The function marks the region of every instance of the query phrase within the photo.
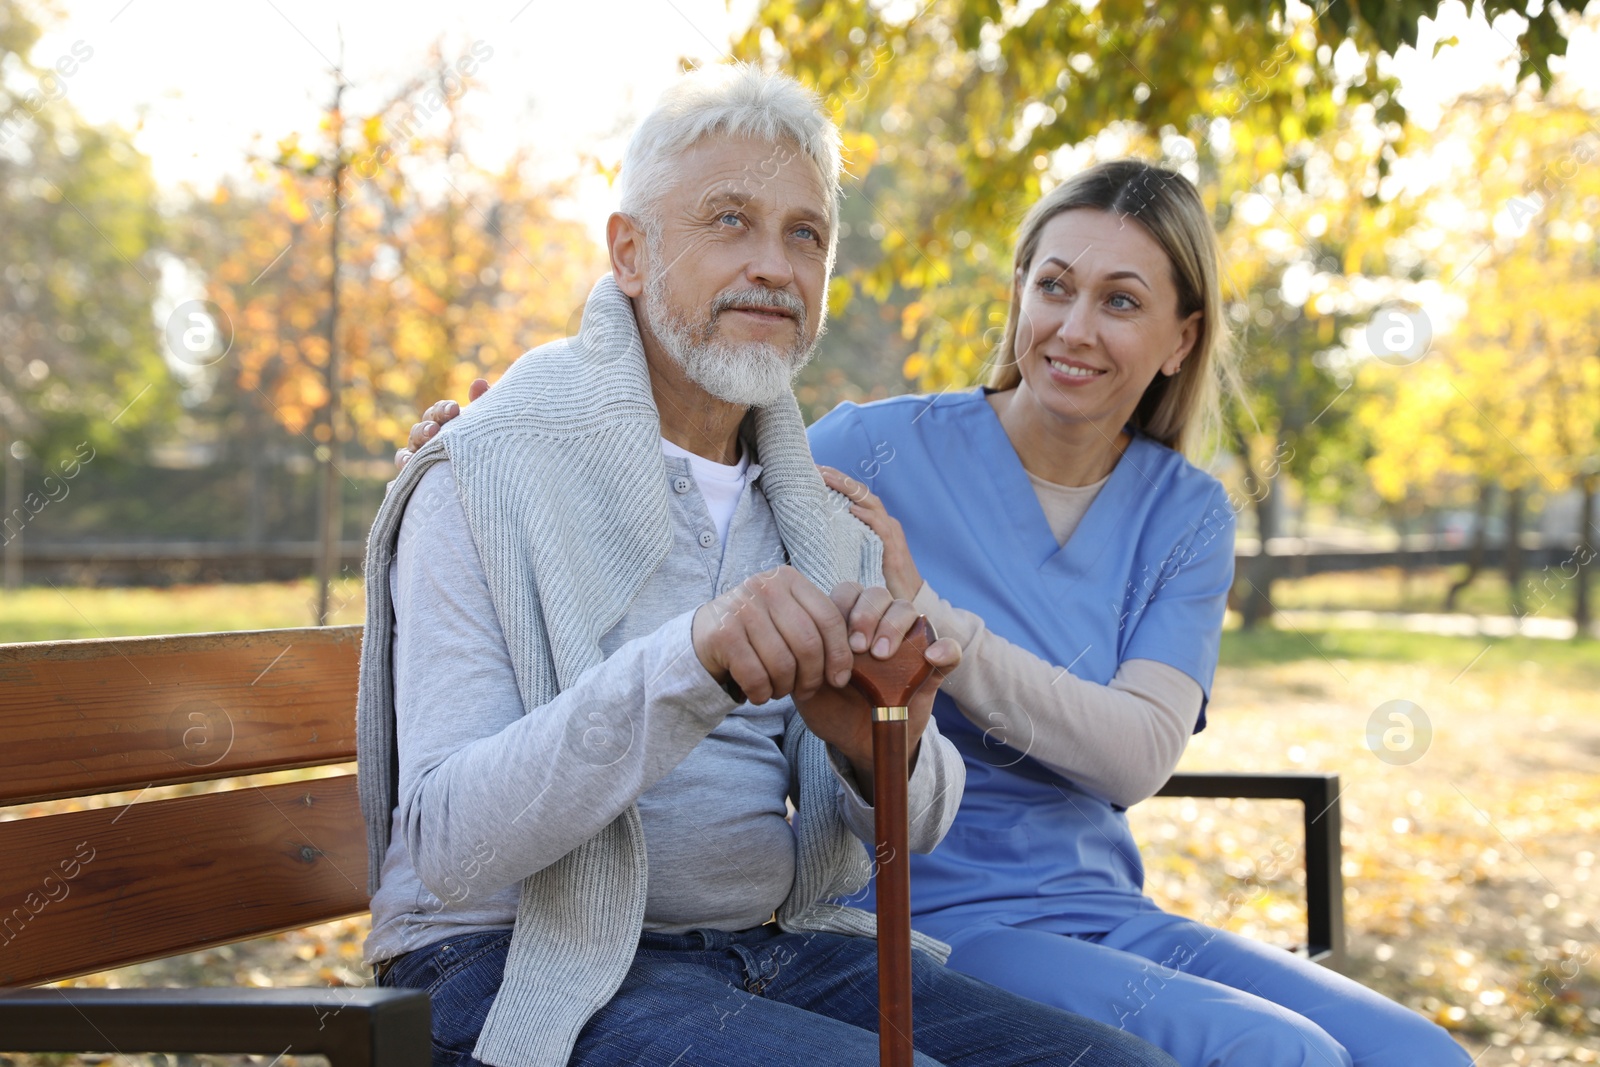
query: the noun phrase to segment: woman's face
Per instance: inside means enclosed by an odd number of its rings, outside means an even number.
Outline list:
[[[1064,421],[1094,423],[1110,441],[1122,428],[1156,374],[1176,371],[1198,337],[1201,312],[1179,318],[1177,292],[1169,259],[1155,239],[1133,219],[1110,212],[1084,208],[1060,212],[1044,226],[1031,264],[1016,279],[1022,290],[1014,351],[1022,376],[1021,390],[1029,391],[1044,409]]]

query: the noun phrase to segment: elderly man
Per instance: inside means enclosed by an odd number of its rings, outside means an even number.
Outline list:
[[[361,778],[375,881],[368,955],[384,985],[426,988],[434,998],[434,1062],[540,1067],[568,1064],[871,1064],[877,1056],[872,916],[833,902],[865,886],[872,829],[869,713],[848,685],[854,650],[892,655],[915,612],[881,588],[881,544],[833,502],[813,466],[790,383],[820,334],[837,221],[838,131],[794,80],[737,67],[687,75],[641,125],[624,159],[622,209],[607,226],[612,272],[593,287],[578,336],[524,355],[491,393],[409,460],[372,527],[359,711]],[[915,962],[918,1062],[957,1064],[1170,1064],[1164,1055],[1126,1035],[955,974],[936,961],[944,946],[924,939]],[[910,705],[912,847],[932,849],[953,818],[965,777],[959,756],[931,723],[932,681]],[[941,670],[959,662],[959,649],[944,639],[925,654]]]

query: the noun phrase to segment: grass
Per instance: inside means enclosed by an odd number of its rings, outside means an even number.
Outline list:
[[[1307,630],[1263,628],[1250,632],[1232,628],[1223,633],[1219,663],[1227,667],[1250,668],[1319,660],[1334,665],[1346,661],[1358,661],[1424,665],[1444,670],[1501,672],[1525,670],[1529,666],[1549,672],[1574,685],[1600,685],[1600,646],[1593,641],[1562,641],[1524,637],[1486,638],[1416,633],[1396,630],[1352,629]]]
[[[1283,609],[1397,611],[1431,613],[1442,612],[1448,589],[1468,569],[1464,565],[1418,569],[1408,574],[1396,566],[1367,571],[1323,574],[1273,583],[1272,603]],[[1546,569],[1528,568],[1520,584],[1523,590],[1522,612],[1544,618],[1572,618],[1575,584],[1562,579],[1559,565]],[[1505,616],[1512,613],[1510,587],[1501,571],[1485,570],[1458,596],[1457,613]],[[1591,578],[1592,595],[1600,596],[1600,583]]]
[[[316,587],[311,579],[289,582],[179,586],[160,588],[84,588],[30,587],[15,591],[0,591],[0,643],[237,630],[290,628],[315,625]],[[338,624],[363,622],[364,599],[359,579],[347,579],[334,583],[330,602],[335,608],[332,621]]]
[[[94,636],[97,629],[107,636],[194,632],[206,629],[274,628],[309,625],[314,615],[315,585],[309,578],[290,582],[175,586],[164,588],[56,588],[43,585],[0,594],[0,641],[41,640]],[[1407,577],[1397,568],[1279,580],[1273,584],[1273,603],[1283,610],[1356,610],[1440,613],[1446,589],[1464,567],[1422,569]],[[1461,614],[1505,615],[1511,612],[1508,587],[1501,572],[1487,570],[1462,595],[1458,607]],[[1551,580],[1549,591],[1524,596],[1523,611],[1540,618],[1571,618],[1572,586]],[[343,605],[336,621],[361,622],[360,580],[346,579],[335,583],[334,603]]]
[[[0,594],[0,642],[16,642],[313,626],[317,589],[310,578],[297,581],[153,588],[75,588],[33,587]],[[1522,670],[1524,664],[1555,672],[1575,685],[1600,685],[1600,648],[1592,642],[1567,642],[1528,638],[1490,639],[1381,630],[1330,629],[1326,630],[1262,629],[1249,633],[1235,628],[1224,632],[1220,660],[1223,666],[1246,668],[1319,660],[1334,664],[1348,660],[1425,664],[1442,669],[1500,671]],[[1275,586],[1274,601],[1279,607],[1344,607],[1380,603],[1360,590],[1364,582],[1369,591],[1377,584],[1360,575],[1339,575],[1280,582]],[[362,623],[365,606],[360,580],[336,581],[332,594],[335,624]],[[1347,583],[1356,591],[1343,602],[1314,598],[1305,592],[1308,582],[1316,589],[1337,589]]]

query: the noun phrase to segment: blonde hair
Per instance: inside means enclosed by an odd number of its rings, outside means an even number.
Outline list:
[[[1199,333],[1178,375],[1157,374],[1139,401],[1129,422],[1140,431],[1181,453],[1195,449],[1221,431],[1223,394],[1242,395],[1231,338],[1222,310],[1218,244],[1206,210],[1195,187],[1184,176],[1140,160],[1128,159],[1099,163],[1050,191],[1033,206],[1022,223],[1015,252],[1010,304],[1003,336],[993,355],[987,385],[996,390],[1014,389],[1022,379],[1015,348],[1023,283],[1034,258],[1044,226],[1065,211],[1087,208],[1134,219],[1165,250],[1178,294],[1178,319],[1200,311]]]

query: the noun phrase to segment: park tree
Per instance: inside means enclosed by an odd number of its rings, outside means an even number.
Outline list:
[[[1573,582],[1580,635],[1591,620],[1587,584],[1595,543],[1596,458],[1600,455],[1600,268],[1593,225],[1600,198],[1600,125],[1574,90],[1559,83],[1550,93],[1484,93],[1459,103],[1438,132],[1450,160],[1415,236],[1452,276],[1459,275],[1463,312],[1419,363],[1398,369],[1374,364],[1362,371],[1367,388],[1362,417],[1371,428],[1373,453],[1367,467],[1386,499],[1426,496],[1458,503],[1474,497],[1478,514],[1477,554],[1453,594],[1471,580],[1482,566],[1482,538],[1492,492],[1503,492],[1506,518],[1506,571],[1515,613],[1539,612],[1560,589]],[[1581,494],[1578,538],[1557,564],[1524,581],[1517,535],[1532,501],[1571,489]]]
[[[103,463],[138,452],[148,429],[171,419],[175,395],[151,312],[160,277],[158,254],[162,233],[148,161],[133,147],[127,131],[88,125],[70,104],[71,79],[94,60],[92,44],[78,40],[59,56],[34,55],[41,28],[15,0],[0,0],[0,125],[0,331],[0,446],[5,465],[6,584],[18,581],[22,527],[51,500],[62,499],[68,488],[56,474],[100,457]]]
[[[1304,187],[1309,142],[1340,126],[1352,105],[1369,104],[1375,128],[1403,120],[1392,79],[1378,76],[1376,58],[1415,41],[1419,22],[1437,3],[1323,4],[1316,11],[1295,3],[1104,2],[871,4],[855,0],[769,0],[733,50],[741,58],[779,64],[817,86],[846,133],[847,194],[863,198],[876,216],[882,259],[840,283],[880,301],[898,287],[925,298],[905,308],[906,329],[924,342],[906,372],[926,388],[970,381],[980,372],[1007,289],[1006,260],[1013,229],[1027,207],[1075,161],[1062,155],[1106,134],[1216,178],[1223,222],[1234,198],[1270,180]],[[1565,50],[1556,11],[1547,6],[1529,21],[1518,72],[1549,82],[1548,58]],[[1396,150],[1383,145],[1366,160],[1371,173],[1353,187],[1354,200],[1374,199]],[[1489,18],[1520,7],[1503,0],[1484,5]]]
[[[1007,303],[1010,241],[1022,214],[1041,192],[1096,155],[1137,153],[1181,169],[1204,189],[1231,258],[1230,316],[1248,331],[1244,407],[1234,412],[1220,443],[1239,452],[1263,542],[1274,533],[1273,481],[1280,468],[1302,474],[1337,436],[1341,454],[1350,450],[1346,412],[1318,415],[1350,382],[1317,353],[1334,342],[1348,318],[1371,308],[1334,294],[1311,305],[1283,301],[1284,275],[1321,277],[1324,288],[1341,288],[1328,277],[1383,268],[1384,237],[1403,222],[1383,182],[1404,147],[1404,116],[1391,78],[1379,74],[1378,58],[1416,40],[1420,19],[1436,12],[1435,2],[1352,4],[1133,2],[871,4],[852,0],[777,0],[765,4],[733,51],[742,58],[782,65],[818,86],[844,130],[849,170],[845,193],[866,203],[882,256],[836,279],[838,304],[857,296],[900,305],[903,335],[914,345],[902,371],[926,390],[963,387],[980,378],[1003,323]],[[1528,20],[1517,62],[1519,75],[1550,83],[1549,58],[1566,50],[1562,22],[1548,5]],[[1270,559],[1244,576],[1254,585],[1245,616],[1251,622],[1270,609]],[[1287,242],[1262,245],[1258,239],[1298,212],[1323,219],[1319,233],[1292,225]],[[1248,201],[1264,199],[1272,210],[1253,223],[1235,224]],[[1482,7],[1490,19],[1520,6],[1494,0]]]
[[[1227,309],[1238,353],[1243,402],[1229,406],[1225,429],[1241,470],[1234,506],[1251,508],[1259,550],[1241,569],[1238,601],[1246,627],[1271,614],[1270,588],[1278,567],[1270,552],[1270,540],[1281,535],[1285,484],[1296,486],[1304,500],[1346,505],[1367,489],[1358,476],[1365,448],[1352,406],[1353,370],[1339,352],[1341,339],[1352,330],[1362,330],[1384,300],[1403,295],[1414,283],[1415,266],[1393,261],[1388,251],[1395,236],[1414,224],[1423,194],[1388,177],[1378,178],[1403,142],[1401,124],[1380,118],[1381,109],[1365,102],[1344,105],[1338,122],[1291,148],[1292,170],[1257,172],[1258,161],[1243,158],[1226,143],[1211,148],[1217,176],[1201,185],[1219,200],[1216,215],[1225,274]]]
[[[261,156],[253,179],[225,184],[194,212],[207,220],[187,258],[232,337],[232,349],[208,373],[282,429],[303,439],[324,463],[322,588],[333,575],[336,543],[343,528],[338,508],[342,455],[386,455],[414,420],[419,396],[463,396],[472,377],[501,373],[524,350],[574,329],[585,294],[602,267],[584,230],[556,213],[562,190],[535,186],[522,177],[529,161],[520,154],[495,170],[472,165],[462,151],[462,96],[472,90],[470,64],[436,49],[426,70],[375,110],[348,114],[338,87],[315,134],[289,136]]]

